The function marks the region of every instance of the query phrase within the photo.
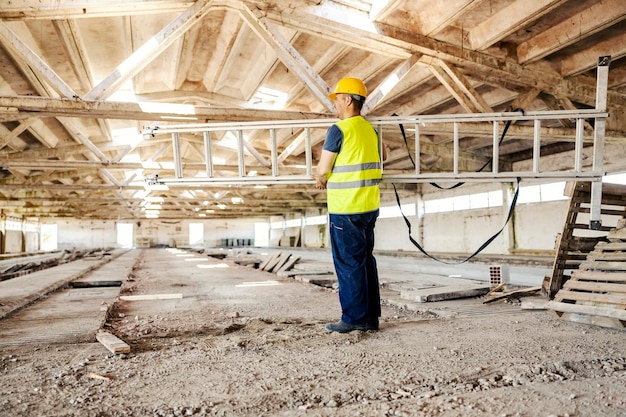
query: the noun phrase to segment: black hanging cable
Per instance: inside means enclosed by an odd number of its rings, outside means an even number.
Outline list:
[[[488,239],[473,253],[462,261],[456,262],[449,262],[438,259],[427,252],[412,236],[412,226],[410,222],[403,212],[401,206],[400,198],[394,183],[392,183],[398,207],[408,229],[409,239],[412,243],[419,250],[426,256],[436,261],[447,264],[461,264],[466,262],[474,257],[489,245],[504,229],[512,217],[519,193],[521,178],[517,176],[517,184],[515,193],[510,206],[507,218],[502,228]],[[417,166],[410,151],[405,131],[403,124],[399,124],[408,155],[414,167]],[[464,182],[460,182],[450,187],[442,187],[435,183],[429,183],[433,186],[442,190],[448,190],[456,188],[464,184]],[[509,120],[506,124],[499,141],[498,146],[502,143],[513,120]],[[480,168],[475,172],[481,172],[493,162],[493,156]],[[524,114],[523,108],[514,110],[519,111]],[[391,116],[398,116],[395,113]]]
[[[517,187],[510,206],[507,218],[502,228],[488,239],[473,253],[462,261],[452,262],[444,261],[435,257],[427,252],[412,236],[412,226],[410,222],[403,212],[401,206],[400,198],[394,183],[392,184],[400,212],[407,226],[408,230],[409,239],[412,243],[419,250],[426,256],[436,261],[447,264],[461,264],[466,262],[471,259],[487,247],[504,229],[513,215],[519,193],[519,187],[521,178],[517,176]]]

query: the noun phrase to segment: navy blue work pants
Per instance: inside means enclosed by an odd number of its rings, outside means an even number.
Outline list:
[[[331,244],[335,271],[338,278],[340,304],[342,309],[342,322],[358,325],[376,322],[381,314],[379,281],[376,262],[373,255],[374,241],[374,229],[379,210],[367,213],[355,214],[329,214]]]

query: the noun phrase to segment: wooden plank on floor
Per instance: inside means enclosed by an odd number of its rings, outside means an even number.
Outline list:
[[[620,321],[619,319],[606,317],[598,316],[576,313],[558,313],[560,314],[559,318],[573,322],[592,325],[605,327],[618,329],[622,329],[626,326],[626,322]]]
[[[290,253],[286,253],[281,256],[276,263],[272,268],[267,271],[269,272],[276,272],[287,262],[291,255]]]
[[[485,296],[484,304],[488,303],[505,298],[514,297],[519,297],[527,295],[532,295],[532,294],[541,290],[541,286],[533,286],[535,287],[530,287],[513,291],[505,292],[494,292],[490,293]]]
[[[626,272],[607,272],[597,271],[581,270],[577,270],[572,272],[572,279],[575,279],[579,281],[599,281],[622,282],[626,282]]]
[[[278,269],[277,273],[279,273],[287,271],[291,269],[300,259],[300,257],[293,255],[288,259],[288,260],[282,267]]]
[[[608,271],[626,271],[626,262],[613,262],[591,261],[586,262],[582,262],[579,269],[597,270]]]
[[[289,271],[282,271],[278,273],[279,276],[288,277],[292,277],[298,275],[324,275],[333,274],[333,272],[332,271],[324,270],[295,270],[293,269]]]
[[[600,243],[598,244],[598,248],[606,251],[626,251],[626,242],[614,242],[612,243]]]
[[[114,354],[129,353],[130,351],[130,346],[123,341],[112,334],[104,331],[96,333],[96,339],[102,344],[110,351]]]
[[[524,310],[546,310],[546,305],[548,301],[549,300],[543,299],[525,299],[521,301],[521,309]]]
[[[568,300],[586,302],[607,304],[614,305],[618,308],[626,309],[626,295],[603,294],[597,293],[574,291],[570,291],[562,288],[557,294],[554,300],[559,301]]]
[[[182,293],[176,293],[172,294],[156,294],[134,295],[119,296],[119,300],[132,301],[155,300],[182,299],[183,297]]]
[[[263,269],[262,267],[263,270],[268,272],[272,270],[274,267],[280,260],[282,256],[282,253],[277,253],[272,260],[269,261]]]
[[[567,303],[563,302],[551,301],[547,303],[546,308],[556,311],[566,313],[574,313],[605,317],[614,318],[618,319],[622,321],[626,321],[626,310],[621,310],[613,308],[591,306]]]
[[[616,261],[621,262],[626,262],[626,253],[622,252],[612,252],[606,251],[598,252],[594,252],[590,253],[586,260],[600,262]]]
[[[276,257],[279,253],[275,253],[272,255],[268,255],[264,261],[260,263],[259,268],[259,269],[263,270],[268,263]]]
[[[564,284],[563,288],[566,289],[583,291],[598,292],[625,293],[626,293],[626,285],[622,284],[607,283],[597,282],[591,282],[579,281],[571,279]]]

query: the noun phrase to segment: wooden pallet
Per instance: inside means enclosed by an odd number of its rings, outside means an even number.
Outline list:
[[[574,272],[594,249],[598,243],[607,241],[607,236],[612,227],[605,226],[607,216],[618,216],[623,217],[626,213],[626,186],[613,184],[602,184],[602,197],[600,209],[602,217],[602,226],[600,230],[594,231],[589,229],[589,219],[591,195],[591,182],[575,182],[567,184],[566,193],[570,198],[569,210],[564,223],[563,232],[557,237],[555,259],[551,274],[546,276],[542,286],[542,295],[552,299]]]
[[[278,273],[280,271],[286,271],[290,269],[297,263],[300,258],[289,253],[278,252],[272,255],[271,255],[263,262],[259,265],[259,269],[268,272]]]
[[[613,229],[608,235],[609,242],[600,242],[580,265],[578,270],[574,271],[571,277],[557,293],[553,300],[547,303],[546,308],[553,311],[559,317],[573,321],[621,329],[626,328],[626,220],[621,219],[617,228]]]

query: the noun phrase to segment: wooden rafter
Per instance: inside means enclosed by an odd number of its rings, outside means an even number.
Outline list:
[[[21,120],[31,117],[52,117],[63,116],[154,121],[168,121],[180,119],[185,117],[189,120],[203,121],[227,119],[233,121],[258,120],[286,120],[320,118],[330,117],[327,113],[315,113],[251,109],[216,107],[201,107],[181,104],[141,103],[130,103],[124,102],[75,100],[19,96],[0,96],[0,120]]]
[[[0,42],[6,49],[10,50],[19,62],[27,63],[32,70],[36,72],[38,76],[45,80],[52,88],[62,96],[68,98],[73,98],[78,97],[77,93],[60,77],[56,73],[50,66],[46,63],[8,27],[8,25],[0,20]]]
[[[275,51],[281,60],[305,85],[313,95],[323,106],[327,111],[332,112],[334,108],[333,104],[327,96],[329,88],[324,81],[310,65],[280,33],[267,19],[259,19],[248,7],[242,7],[241,14],[245,21],[260,38]]]
[[[138,73],[147,66],[162,52],[183,34],[193,25],[197,23],[210,10],[213,5],[210,0],[198,0],[175,19],[167,25],[147,42],[139,48],[112,72],[102,81],[83,96],[83,100],[89,100],[102,99],[108,97],[113,93],[129,79]]]
[[[626,18],[626,2],[619,0],[606,0],[597,3],[577,14],[551,27],[517,46],[517,55],[519,63],[530,63],[562,49]],[[561,73],[565,76],[570,74]]]
[[[419,56],[413,54],[409,59],[404,61],[393,70],[378,87],[368,94],[368,98],[362,110],[362,115],[367,115],[371,110],[376,108],[378,104],[386,99],[389,94],[406,76],[410,72],[415,68],[418,63]]]
[[[469,36],[471,47],[475,50],[483,50],[487,48],[508,35],[524,27],[527,23],[535,20],[553,10],[567,0],[516,0],[508,6],[484,20],[470,31]]]

